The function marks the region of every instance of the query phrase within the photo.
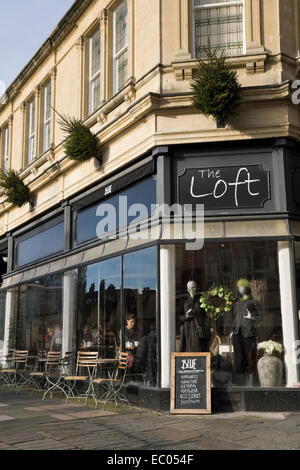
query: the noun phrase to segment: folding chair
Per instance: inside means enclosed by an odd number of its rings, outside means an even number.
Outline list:
[[[43,379],[47,380],[48,376],[51,372],[56,373],[56,369],[60,364],[61,356],[61,352],[55,352],[49,351],[46,358],[43,357],[43,354],[39,355],[37,359],[37,364],[34,370],[29,373],[31,379],[31,383],[33,386],[33,390],[41,392],[45,388],[41,384],[43,383]],[[44,363],[44,371],[38,370],[40,363]]]
[[[14,350],[12,357],[8,357],[7,360],[10,365],[6,368],[1,370],[1,375],[5,374],[6,380],[5,386],[12,386],[16,388],[16,390],[24,384],[24,376],[23,374],[27,367],[28,359],[28,350]],[[22,381],[23,378],[23,383]]]
[[[42,400],[46,398],[47,394],[50,393],[51,399],[54,393],[63,393],[67,399],[68,393],[66,392],[70,391],[70,387],[68,383],[63,380],[67,374],[69,368],[72,364],[74,354],[72,350],[71,352],[66,352],[63,358],[62,358],[60,353],[57,353],[52,352],[48,353],[50,361],[46,363],[47,370],[45,374],[46,381],[48,385],[44,393]],[[54,354],[57,354],[56,360]],[[61,356],[59,358],[58,354]]]
[[[109,378],[99,378],[93,379],[93,383],[97,384],[103,387],[105,391],[96,402],[96,407],[98,407],[98,402],[104,401],[103,410],[104,410],[107,403],[109,401],[115,402],[116,406],[118,405],[118,400],[124,407],[124,402],[130,406],[130,404],[126,396],[121,393],[121,390],[124,384],[128,367],[128,353],[120,352],[118,366],[113,376]]]
[[[11,368],[10,361],[11,356],[12,358],[12,351],[10,351],[8,355],[6,355],[4,350],[0,350],[0,385],[2,382],[2,390],[4,386],[4,385],[9,383],[9,374],[7,373],[7,369]]]
[[[76,370],[75,375],[68,375],[64,377],[65,382],[67,382],[68,386],[68,391],[66,394],[66,404],[70,398],[85,398],[85,405],[87,404],[87,400],[90,395],[95,401],[97,404],[97,399],[95,395],[93,380],[96,374],[97,366],[98,352],[88,352],[78,351],[76,365]],[[77,395],[74,394],[74,390],[76,389],[76,385],[83,384],[85,383],[89,384],[88,385],[87,390],[82,395],[77,391]],[[86,375],[81,375],[82,370],[86,371]]]

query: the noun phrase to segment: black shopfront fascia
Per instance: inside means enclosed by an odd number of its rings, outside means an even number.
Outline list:
[[[120,171],[110,176],[103,181],[80,192],[70,200],[65,200],[60,204],[55,206],[49,211],[31,220],[28,224],[8,233],[0,240],[0,244],[8,253],[7,274],[17,273],[33,266],[37,266],[46,262],[62,258],[66,253],[70,254],[75,253],[84,247],[91,247],[99,244],[100,240],[94,240],[82,244],[77,251],[74,237],[75,233],[73,223],[73,216],[78,210],[106,197],[105,190],[108,186],[112,185],[112,194],[116,194],[117,192],[138,181],[154,174],[156,170],[154,156],[143,156],[137,163],[124,168]],[[63,253],[59,252],[36,260],[20,267],[16,266],[16,243],[50,228],[57,223],[64,220],[64,248]]]
[[[172,153],[170,179],[170,197],[171,203],[188,204],[204,204],[205,216],[209,218],[225,218],[232,217],[236,219],[247,216],[255,218],[262,215],[283,215],[300,214],[297,203],[300,209],[300,197],[297,193],[297,174],[300,182],[300,173],[297,169],[296,148],[285,139],[266,141],[255,141],[215,144],[200,144],[196,146],[172,148]]]
[[[175,204],[205,204],[205,217],[223,219],[232,218],[236,220],[245,217],[254,218],[262,216],[300,217],[300,179],[299,144],[287,138],[279,139],[255,140],[213,143],[204,143],[185,145],[168,146],[164,154],[158,157],[158,193],[162,195],[160,202],[164,202],[170,205]]]
[[[165,203],[170,204],[187,201],[181,200],[180,189],[180,177],[189,171],[195,171],[211,170],[218,176],[217,171],[221,169],[232,171],[234,176],[230,175],[226,182],[231,182],[240,167],[247,167],[261,174],[266,182],[263,196],[255,207],[227,207],[205,210],[205,216],[211,220],[242,220],[278,218],[300,218],[300,181],[299,148],[297,144],[287,139],[270,139],[239,142],[182,145],[159,147],[153,149],[151,156],[143,157],[135,164],[125,168],[97,184],[79,193],[69,201],[65,201],[50,212],[34,220],[26,226],[10,234],[3,242],[8,242],[8,272],[12,271],[13,251],[14,239],[21,236],[29,230],[44,231],[44,224],[52,224],[52,219],[64,213],[65,231],[65,253],[72,253],[84,247],[95,246],[101,240],[92,240],[80,245],[76,245],[76,234],[74,224],[74,218],[79,210],[107,197],[107,187],[114,194],[139,181],[157,172],[156,176],[157,194],[157,203]],[[43,262],[64,256],[56,255],[43,258]],[[252,193],[256,191],[254,184],[250,189]],[[225,187],[220,182],[219,188]],[[34,265],[39,264],[39,259]],[[14,265],[15,271],[19,271]]]
[[[13,264],[15,268],[23,269],[35,262],[46,259],[50,257],[56,256],[64,252],[65,241],[64,238],[64,214],[62,213],[55,217],[50,218],[47,222],[43,223],[36,227],[21,234],[14,234],[14,247],[13,254],[14,260]],[[48,241],[54,243],[55,247],[54,246],[53,251],[50,250],[48,254],[42,255],[35,258],[33,257],[31,261],[25,262],[20,262],[19,255],[20,257],[19,249],[23,243],[30,242],[34,244],[35,238],[43,234],[49,234],[48,237],[53,237],[54,233],[52,233],[53,230],[59,228],[58,235],[60,235],[60,239],[52,240]],[[47,247],[40,247],[40,249],[46,249],[47,252]],[[34,250],[34,245],[32,247]]]
[[[180,188],[180,175],[184,175],[187,171],[210,170],[216,173],[222,168],[233,172],[233,180],[239,168],[249,167],[256,172],[261,173],[266,182],[263,196],[255,207],[228,207],[206,210],[204,215],[210,220],[234,220],[239,221],[257,219],[287,218],[292,217],[296,219],[300,218],[300,167],[298,163],[299,147],[294,142],[287,139],[270,139],[239,142],[182,145],[159,147],[153,149],[151,156],[143,157],[135,164],[124,169],[80,193],[68,201],[65,201],[50,212],[34,220],[26,226],[10,234],[3,242],[8,242],[8,273],[13,270],[12,262],[14,239],[22,235],[29,230],[44,230],[44,224],[52,225],[52,219],[64,213],[65,231],[65,253],[74,253],[86,246],[91,247],[102,242],[98,240],[92,240],[80,245],[76,245],[76,235],[74,221],[77,211],[107,197],[106,190],[110,188],[110,194],[115,194],[125,188],[147,177],[156,173],[157,203],[163,203],[172,204],[181,201]],[[43,258],[43,262],[64,256],[56,255]],[[254,184],[249,190],[256,192]],[[296,239],[291,233],[288,239]],[[20,271],[14,266],[14,271]],[[41,263],[39,259],[35,264]],[[222,182],[219,186],[222,190]],[[226,183],[232,181],[227,179]]]
[[[155,160],[152,156],[142,160],[139,164],[133,165],[126,170],[105,180],[76,197],[71,199],[69,203],[72,208],[72,217],[70,231],[72,233],[71,242],[71,246],[74,248],[87,245],[94,242],[97,237],[95,236],[82,241],[78,241],[77,226],[77,220],[80,212],[88,209],[99,203],[109,201],[109,199],[115,196],[116,197],[122,192],[126,193],[127,188],[129,190],[135,186],[150,178],[154,178],[155,168]]]

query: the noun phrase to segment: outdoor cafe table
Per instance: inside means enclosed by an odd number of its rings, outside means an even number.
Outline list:
[[[110,378],[111,378],[115,370],[115,366],[118,364],[119,360],[116,358],[99,358],[101,359],[97,359],[95,362],[99,367],[100,365],[101,377],[103,373],[104,375],[104,371],[107,372],[107,377]]]

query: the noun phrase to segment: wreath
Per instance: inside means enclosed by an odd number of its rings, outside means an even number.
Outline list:
[[[206,292],[202,292],[199,300],[201,308],[205,310],[208,315],[215,319],[217,319],[222,316],[226,313],[232,310],[233,305],[235,298],[231,291],[223,286],[218,285],[214,285]]]

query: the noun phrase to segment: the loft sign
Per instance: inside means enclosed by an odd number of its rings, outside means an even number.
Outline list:
[[[196,169],[192,168],[186,169],[182,175],[178,177],[179,203],[184,204],[204,204],[206,210],[223,209],[256,208],[262,208],[266,200],[270,199],[270,193],[269,172],[262,169],[260,165],[250,165],[248,166],[234,166]]]

